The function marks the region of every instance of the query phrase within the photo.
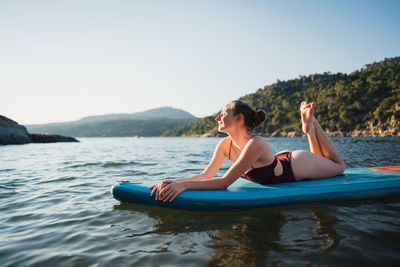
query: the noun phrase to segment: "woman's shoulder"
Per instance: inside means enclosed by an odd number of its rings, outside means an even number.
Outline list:
[[[227,136],[223,138],[219,141],[218,145],[219,144],[223,144],[230,143],[231,142],[231,138],[228,136]]]
[[[219,141],[215,148],[215,153],[219,154],[221,153],[227,157],[229,153],[229,148],[231,145],[231,140],[229,136],[228,136]]]
[[[230,137],[228,136],[219,141],[218,145],[216,146],[219,147],[226,147],[230,146],[230,145],[232,141]]]
[[[217,143],[216,148],[223,148],[229,146],[231,141],[230,137],[228,137],[230,136],[226,137],[222,139]]]
[[[262,136],[258,135],[254,135],[251,139],[254,143],[264,144],[267,143],[266,139]]]
[[[262,148],[268,146],[267,140],[262,136],[258,135],[255,135],[249,140],[248,145],[250,147],[258,147]]]

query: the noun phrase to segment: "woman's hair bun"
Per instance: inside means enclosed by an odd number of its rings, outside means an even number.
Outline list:
[[[254,120],[253,118],[255,127],[259,126],[265,119],[265,115],[266,116],[264,111],[262,110],[257,110],[256,112],[255,110]]]
[[[252,130],[256,127],[260,125],[265,119],[265,113],[263,110],[259,110],[255,111],[249,104],[240,100],[236,100],[229,103],[232,109],[234,115],[237,115],[241,113],[244,115],[244,121],[246,126],[248,130]]]

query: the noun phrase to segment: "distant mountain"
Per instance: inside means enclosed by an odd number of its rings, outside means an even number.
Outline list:
[[[197,120],[193,115],[183,110],[170,107],[159,107],[161,108],[152,109],[142,112],[127,114],[114,114],[91,116],[85,117],[77,121],[56,123],[33,125],[25,125],[30,132],[37,133],[60,134],[78,137],[111,136],[117,137],[118,136],[161,136],[165,131],[189,122]]]
[[[129,114],[113,114],[101,115],[91,116],[85,117],[75,122],[76,123],[98,122],[99,121],[121,120],[130,119],[140,120],[157,119],[161,118],[174,119],[196,119],[193,115],[183,110],[170,107],[162,107],[158,108],[152,109],[146,111]]]
[[[167,119],[161,118],[163,119],[135,120],[115,120],[91,122],[75,124],[54,125],[42,129],[39,133],[58,134],[79,137],[131,137],[135,136],[144,137],[152,137],[161,136],[166,131],[191,122],[193,120]]]

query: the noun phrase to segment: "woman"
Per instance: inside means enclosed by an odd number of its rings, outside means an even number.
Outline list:
[[[247,103],[240,101],[232,101],[224,106],[221,112],[216,118],[218,125],[218,130],[229,135],[219,142],[215,149],[213,156],[209,164],[202,173],[191,177],[175,180],[167,180],[149,188],[152,189],[151,196],[156,193],[155,200],[172,201],[185,189],[202,190],[225,189],[241,176],[245,178],[261,184],[268,184],[297,181],[304,179],[313,179],[330,177],[342,174],[345,168],[345,164],[337,149],[323,130],[314,116],[314,103],[301,102],[301,111],[302,129],[308,138],[311,152],[302,150],[282,151],[275,155],[272,151],[264,137],[258,136],[251,132],[256,126],[260,125],[265,118],[265,113],[261,111],[254,111]],[[227,157],[234,163],[221,179],[212,179]]]

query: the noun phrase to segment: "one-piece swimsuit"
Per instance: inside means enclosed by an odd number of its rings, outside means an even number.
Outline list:
[[[275,184],[280,183],[291,182],[295,181],[295,180],[291,165],[291,158],[292,152],[291,151],[287,152],[284,152],[276,154],[273,162],[269,165],[261,167],[256,168],[250,167],[253,169],[241,175],[242,177],[249,180],[263,185],[268,184]],[[274,170],[277,164],[278,160],[281,162],[283,169],[283,174],[276,176]],[[229,159],[231,153],[232,143],[232,139],[231,141],[229,151]]]

